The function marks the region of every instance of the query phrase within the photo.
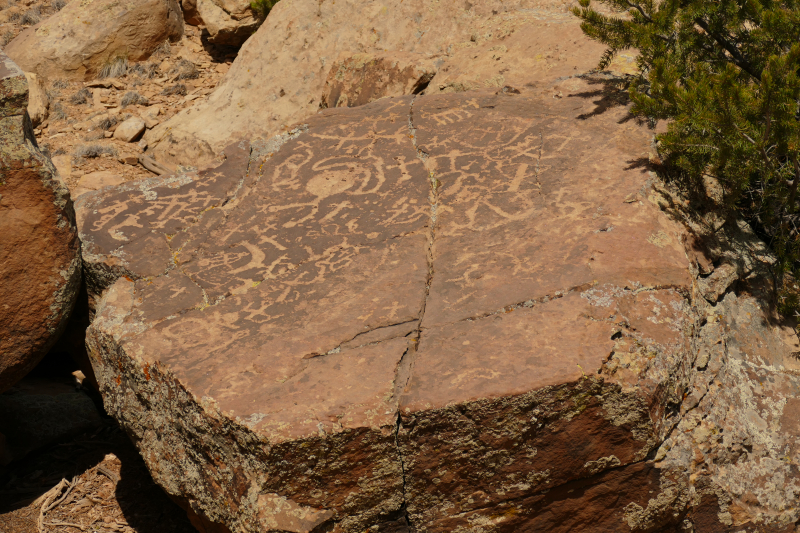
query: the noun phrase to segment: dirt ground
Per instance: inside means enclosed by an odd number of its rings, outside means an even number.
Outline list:
[[[89,429],[73,431],[45,447],[31,453],[4,467],[0,466],[0,533],[85,532],[191,533],[195,531],[183,511],[153,481],[134,445],[113,419],[104,414],[99,393],[85,387],[72,393],[86,396],[85,402],[98,413]],[[77,369],[76,363],[65,353],[53,350],[26,379],[55,386],[65,381],[74,385],[73,371]],[[21,431],[18,427],[0,427],[9,438],[14,430]],[[47,426],[47,416],[36,417],[36,425]],[[41,430],[42,438],[47,438],[47,431]],[[14,393],[13,388],[0,397]]]
[[[113,421],[109,420],[101,429],[58,444],[12,466],[8,472],[0,478],[0,533],[78,532],[169,533],[195,532],[183,510],[173,503],[152,480],[140,456],[127,437]]]

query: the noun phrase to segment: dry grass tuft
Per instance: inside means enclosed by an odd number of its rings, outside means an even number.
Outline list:
[[[128,60],[124,57],[116,57],[107,61],[100,70],[97,76],[98,79],[109,78],[115,78],[123,76],[128,73]]]
[[[161,95],[176,95],[185,96],[187,93],[187,87],[183,84],[177,84],[169,87],[166,87],[162,90]]]
[[[121,107],[126,107],[130,105],[149,105],[149,100],[135,91],[128,91],[123,97],[121,101]]]
[[[70,97],[70,102],[74,105],[80,105],[88,103],[92,100],[92,94],[90,90],[86,88],[83,88],[77,92]]]

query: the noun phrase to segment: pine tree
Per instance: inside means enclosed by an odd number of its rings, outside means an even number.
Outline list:
[[[605,13],[593,9],[589,0],[582,0],[572,12],[582,19],[583,32],[608,46],[599,66],[604,69],[619,51],[637,49],[639,74],[632,79],[628,90],[633,103],[632,113],[652,123],[668,120],[668,130],[658,136],[659,146],[677,181],[688,189],[701,190],[705,177],[714,177],[721,185],[726,213],[743,215],[763,234],[778,257],[777,270],[783,285],[779,297],[782,312],[798,311],[798,298],[794,280],[800,279],[800,106],[800,0],[643,0],[601,0]]]

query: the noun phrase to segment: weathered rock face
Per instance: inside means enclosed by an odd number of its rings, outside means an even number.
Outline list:
[[[393,97],[421,93],[437,73],[437,60],[420,54],[397,52],[390,52],[381,54],[358,54],[341,58],[332,66],[323,90],[320,106],[324,108],[333,107],[354,107],[366,104],[384,97]]]
[[[121,177],[116,173],[109,171],[97,171],[83,175],[80,179],[72,195],[77,199],[84,194],[109,186],[118,185],[124,182]]]
[[[522,91],[545,80],[585,72],[595,67],[604,47],[582,35],[577,19],[566,11],[569,4],[556,0],[487,0],[480,2],[461,0],[340,0],[335,3],[312,0],[282,0],[273,9],[265,22],[245,44],[224,79],[208,99],[166,121],[145,136],[157,161],[192,166],[209,161],[227,145],[240,138],[269,138],[318,111],[332,66],[341,55],[407,52],[422,56],[437,55],[441,62],[438,72],[426,91],[449,92],[509,85]]]
[[[329,110],[273,141],[229,146],[226,161],[217,169],[123,185],[81,197],[78,208],[90,296],[97,311],[87,341],[107,408],[133,436],[157,482],[206,521],[234,531],[412,531],[480,531],[673,530],[685,521],[717,516],[713,506],[695,485],[731,495],[704,472],[690,479],[688,459],[663,447],[687,418],[681,409],[685,389],[707,378],[695,365],[698,323],[695,268],[687,253],[688,231],[660,210],[646,172],[650,133],[625,119],[625,107],[607,108],[614,96],[579,77],[528,96],[499,91],[385,99],[358,108]],[[766,500],[755,503],[784,519],[790,514]],[[693,450],[694,442],[670,447]]]
[[[62,10],[40,23],[25,30],[7,45],[5,52],[22,68],[49,79],[64,78],[75,80],[87,80],[92,78],[107,64],[121,58],[133,61],[145,60],[163,41],[178,39],[183,33],[183,18],[180,7],[176,0],[146,0],[133,3],[120,3],[115,0],[71,1]]]
[[[26,111],[28,103],[27,82],[24,73],[0,51],[0,392],[6,390],[35,366],[58,337],[74,304],[80,279],[80,252],[74,213],[68,190],[57,178],[56,167],[38,150]]]

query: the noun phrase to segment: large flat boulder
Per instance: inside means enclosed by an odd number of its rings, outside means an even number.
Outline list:
[[[73,207],[66,185],[58,179],[57,171],[50,160],[38,148],[26,110],[28,103],[28,86],[25,75],[6,55],[0,52],[0,392],[5,391],[34,367],[60,335],[75,303],[81,275],[80,244],[78,240]]]
[[[168,40],[178,40],[183,34],[183,18],[180,6],[176,0],[140,0],[136,2],[120,2],[116,0],[70,1],[63,9],[41,22],[24,30],[6,46],[5,51],[23,69],[48,79],[63,78],[82,81],[92,79],[105,67],[119,61],[139,61],[148,58],[156,48]]]
[[[216,169],[131,183],[85,195],[77,202],[90,296],[96,313],[86,339],[107,408],[131,434],[158,483],[204,522],[237,531],[409,531],[406,519],[419,531],[520,531],[590,520],[610,530],[625,527],[626,511],[661,495],[660,472],[647,460],[675,424],[669,405],[678,404],[690,378],[691,274],[680,227],[649,200],[647,162],[650,134],[625,118],[623,106],[599,114],[591,96],[596,87],[576,77],[533,97],[498,91],[384,99],[359,108],[328,110],[271,142],[235,143]],[[603,372],[611,356],[626,347],[626,368],[618,373]]]
[[[207,99],[178,114],[147,133],[146,139],[157,161],[190,166],[207,163],[226,146],[241,138],[267,139],[317,112],[324,96],[329,97],[325,85],[340,56],[414,53],[419,57],[438,56],[438,71],[426,91],[449,92],[509,86],[521,91],[545,81],[595,69],[604,47],[582,35],[578,19],[568,12],[567,5],[558,0],[487,0],[480,2],[461,0],[342,0],[333,3],[314,0],[280,0],[258,31],[244,44],[224,79]],[[369,78],[393,77],[394,62],[384,61],[369,73]],[[412,92],[418,86],[412,83],[402,85]],[[427,58],[418,67],[427,69]],[[203,1],[220,9],[213,0]]]
[[[236,143],[225,150],[225,161],[214,169],[133,182],[84,195],[77,205],[90,300],[95,315],[86,340],[108,412],[118,419],[136,443],[155,479],[207,531],[344,532],[692,531],[697,532],[792,532],[800,514],[795,502],[800,490],[799,364],[797,339],[770,309],[769,253],[745,225],[708,223],[660,187],[649,167],[651,132],[631,121],[619,94],[596,78],[572,77],[524,95],[503,89],[383,99],[360,107],[329,109],[268,142]]]

